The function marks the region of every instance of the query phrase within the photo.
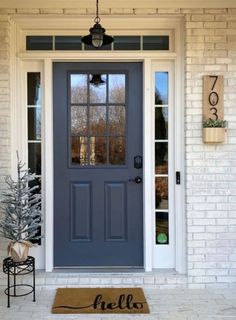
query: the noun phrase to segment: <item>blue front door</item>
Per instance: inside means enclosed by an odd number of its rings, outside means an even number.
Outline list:
[[[107,267],[111,266],[124,267],[143,267],[143,202],[142,165],[142,63],[61,63],[54,63],[54,212],[54,267]]]

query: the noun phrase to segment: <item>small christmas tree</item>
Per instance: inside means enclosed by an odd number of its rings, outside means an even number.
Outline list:
[[[40,238],[43,236],[38,235],[38,228],[41,222],[41,195],[35,191],[40,187],[38,186],[30,186],[31,181],[35,180],[35,174],[30,173],[30,169],[23,169],[25,165],[19,159],[18,152],[17,155],[17,179],[15,182],[9,175],[5,179],[7,186],[7,191],[2,194],[3,198],[2,202],[3,206],[3,217],[0,221],[0,234],[6,238],[12,240],[11,245],[18,242],[24,243],[31,247],[32,245],[29,240],[35,240]]]

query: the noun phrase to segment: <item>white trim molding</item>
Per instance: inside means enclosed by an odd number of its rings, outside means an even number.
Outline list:
[[[44,198],[45,228],[45,268],[47,272],[53,271],[53,154],[53,75],[52,70],[53,62],[62,61],[72,61],[76,62],[87,61],[107,61],[112,62],[121,61],[126,62],[139,61],[143,62],[144,73],[143,89],[144,95],[143,108],[144,166],[144,265],[146,271],[151,271],[154,266],[153,262],[154,248],[155,198],[153,186],[154,173],[153,150],[153,135],[154,129],[149,126],[153,122],[152,105],[152,61],[171,61],[175,69],[174,90],[175,103],[178,107],[178,121],[183,124],[184,118],[184,108],[183,99],[184,95],[183,78],[183,64],[184,58],[182,48],[183,44],[179,41],[182,31],[182,17],[164,17],[156,19],[144,17],[134,19],[133,27],[128,18],[117,18],[115,25],[117,29],[113,26],[115,34],[127,34],[127,30],[134,30],[138,33],[137,25],[141,31],[143,22],[146,27],[146,34],[154,34],[158,30],[173,29],[175,40],[175,49],[168,52],[152,52],[138,51],[134,52],[108,51],[78,51],[72,52],[60,51],[26,51],[24,43],[26,34],[60,34],[63,30],[64,34],[71,34],[72,26],[77,22],[75,18],[64,20],[63,29],[60,19],[50,17],[42,19],[30,16],[12,18],[12,33],[16,45],[12,56],[13,66],[12,84],[16,97],[13,101],[13,117],[12,128],[16,125],[21,117],[21,111],[24,106],[24,100],[22,96],[26,86],[23,82],[22,77],[20,82],[16,81],[22,72],[22,65],[38,60],[42,66],[44,93],[44,106],[42,130],[44,138],[42,142],[43,149],[42,160],[43,192]],[[177,237],[183,239],[176,242],[176,255],[180,257],[176,261],[176,270],[181,273],[185,273],[185,245],[185,234],[180,233]],[[176,229],[182,232],[181,225],[185,224],[184,215],[184,188],[180,186],[177,200],[182,202],[177,209],[181,211],[176,222]],[[184,141],[177,152],[182,156],[174,162],[177,168],[181,164],[184,178],[184,152],[183,147]],[[21,137],[23,124],[14,131],[16,137]],[[24,144],[18,139],[14,146]],[[84,19],[84,24],[92,21]],[[21,101],[21,109],[16,101]],[[182,133],[180,139],[184,140]],[[123,26],[121,31],[118,26]]]

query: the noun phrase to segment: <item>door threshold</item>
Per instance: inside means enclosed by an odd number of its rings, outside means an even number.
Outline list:
[[[58,273],[141,273],[145,272],[145,269],[142,267],[126,267],[128,266],[122,267],[116,267],[110,266],[108,267],[55,267],[53,270],[53,272]]]

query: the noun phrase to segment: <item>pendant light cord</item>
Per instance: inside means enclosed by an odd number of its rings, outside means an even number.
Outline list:
[[[98,4],[98,0],[96,0],[96,16],[94,20],[95,23],[99,23],[100,22],[99,11]]]

